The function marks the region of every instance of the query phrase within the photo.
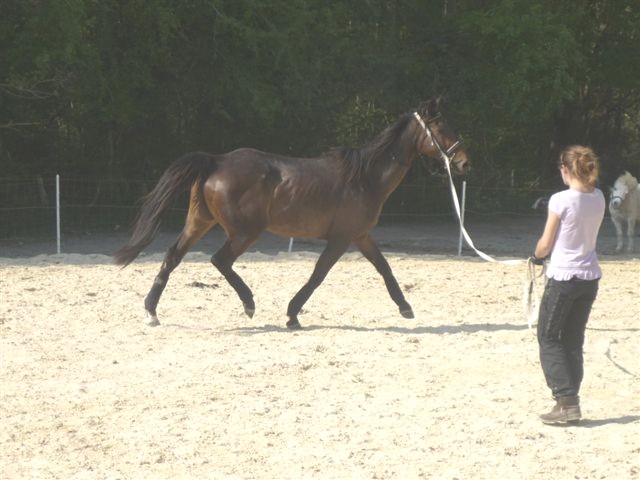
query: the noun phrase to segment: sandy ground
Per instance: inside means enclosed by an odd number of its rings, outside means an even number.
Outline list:
[[[123,271],[112,265],[109,257],[97,253],[0,257],[1,401],[1,479],[418,479],[640,479],[640,257],[602,255],[604,277],[587,332],[582,400],[584,418],[579,426],[562,428],[541,425],[536,415],[550,409],[551,401],[539,367],[535,335],[528,329],[521,304],[525,267],[485,262],[471,255],[427,254],[405,246],[428,242],[406,233],[400,247],[390,239],[381,241],[391,266],[417,317],[412,320],[401,318],[373,267],[357,253],[347,253],[304,307],[302,332],[284,329],[287,302],[308,278],[318,254],[314,243],[297,243],[293,252],[247,253],[235,266],[254,292],[257,310],[252,320],[245,316],[236,295],[209,263],[209,253],[192,252],[173,274],[159,306],[160,327],[144,326],[142,303],[162,260],[161,253],[150,253]],[[537,226],[529,236],[514,235],[505,251],[531,250],[532,238],[541,231]],[[485,239],[480,243],[493,247],[498,240]],[[605,238],[605,251],[613,240]]]

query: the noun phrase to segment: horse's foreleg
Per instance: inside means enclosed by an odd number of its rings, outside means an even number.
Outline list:
[[[315,290],[322,282],[330,270],[349,247],[350,240],[346,239],[330,239],[320,256],[314,268],[312,275],[306,283],[296,294],[289,303],[287,311],[287,315],[289,319],[286,324],[289,329],[300,329],[301,327],[297,317],[303,306]]]
[[[622,250],[623,246],[623,234],[622,223],[619,219],[612,215],[611,218],[612,222],[614,225],[616,233],[616,252],[620,252]]]
[[[227,240],[223,246],[211,257],[211,262],[220,272],[236,292],[243,304],[245,313],[251,318],[255,312],[255,304],[253,298],[253,293],[243,280],[232,268],[233,264],[238,257],[256,240],[257,236],[253,236],[242,239],[236,238]]]
[[[627,234],[628,240],[627,251],[631,254],[634,250],[634,240],[636,220],[631,214],[627,220]]]
[[[393,274],[390,266],[382,254],[374,240],[368,235],[358,239],[354,242],[361,252],[374,266],[383,278],[388,291],[393,301],[398,305],[401,315],[406,318],[414,318],[414,314],[411,307],[405,298]]]

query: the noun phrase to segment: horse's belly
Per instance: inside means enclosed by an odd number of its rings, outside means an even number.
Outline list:
[[[268,225],[267,230],[275,234],[288,237],[325,238],[331,226],[331,218],[316,212],[307,214],[291,212],[283,213],[271,217]]]

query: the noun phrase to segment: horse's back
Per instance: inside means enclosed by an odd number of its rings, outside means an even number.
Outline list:
[[[363,210],[364,201],[355,194],[344,194],[348,187],[341,175],[340,158],[333,154],[316,157],[300,158],[274,154],[250,148],[242,148],[217,156],[217,167],[205,185],[205,193],[211,212],[224,224],[229,225],[239,219],[246,225],[255,225],[280,235],[296,237],[322,238],[328,236],[336,227],[336,221],[347,224],[349,230],[360,232],[364,228],[361,223],[372,223],[370,214]],[[351,211],[348,221],[338,220]]]
[[[313,158],[307,158],[293,157],[264,151],[253,148],[244,147],[216,156],[223,161],[233,163],[263,163],[286,164],[295,164],[307,161],[313,161]]]

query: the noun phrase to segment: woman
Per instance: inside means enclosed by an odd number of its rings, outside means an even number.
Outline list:
[[[544,231],[537,243],[532,260],[540,265],[551,254],[546,271],[548,279],[540,306],[537,333],[542,370],[556,403],[551,412],[539,416],[544,424],[559,424],[576,422],[581,418],[579,391],[583,376],[583,345],[586,326],[593,302],[596,298],[601,271],[596,254],[596,241],[605,211],[605,201],[603,193],[596,187],[599,171],[598,156],[588,147],[573,145],[561,152],[559,166],[563,181],[569,188],[551,196],[548,206],[548,215]]]

